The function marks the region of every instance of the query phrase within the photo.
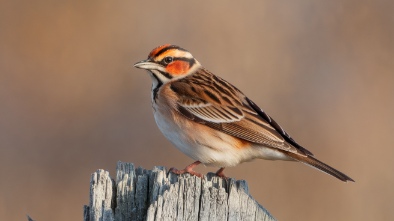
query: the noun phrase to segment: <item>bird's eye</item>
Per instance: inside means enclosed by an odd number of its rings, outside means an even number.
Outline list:
[[[168,64],[172,62],[173,60],[173,58],[171,57],[165,57],[164,59],[164,63]]]

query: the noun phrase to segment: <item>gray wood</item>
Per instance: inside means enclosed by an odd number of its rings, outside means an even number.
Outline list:
[[[132,163],[128,163],[118,162],[116,170],[116,181],[111,179],[108,172],[103,170],[99,170],[92,174],[90,185],[90,201],[88,206],[84,206],[84,221],[122,221],[147,220],[152,221],[161,220],[165,221],[170,220],[176,220],[180,221],[187,220],[254,220],[273,221],[275,220],[269,212],[256,202],[249,194],[247,182],[242,180],[237,181],[231,178],[227,180],[220,178],[211,173],[207,174],[203,179],[188,174],[178,175],[172,173],[168,173],[164,167],[155,167],[151,170],[146,170],[142,168],[135,168]]]
[[[114,189],[115,191],[114,181],[109,177],[109,172],[100,169],[96,171],[98,172],[93,173],[91,177],[90,186],[90,202],[89,207],[85,206],[84,209],[84,217],[91,221],[110,221],[114,220],[114,212],[113,214],[115,195]]]

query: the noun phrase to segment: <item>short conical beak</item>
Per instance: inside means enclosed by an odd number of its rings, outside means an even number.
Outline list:
[[[157,69],[160,65],[149,60],[144,60],[139,62],[138,62],[134,64],[134,67],[142,69],[146,69],[149,70],[153,69]]]

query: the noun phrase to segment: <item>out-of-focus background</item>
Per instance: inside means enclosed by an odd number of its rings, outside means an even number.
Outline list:
[[[151,80],[145,72],[131,67],[134,63],[145,58],[154,47],[166,43],[176,44],[189,50],[209,70],[233,83],[282,125],[298,142],[310,150],[320,159],[344,172],[355,179],[357,183],[344,183],[299,163],[285,162],[274,162],[259,160],[226,169],[226,175],[248,181],[252,195],[279,220],[394,220],[394,1],[341,0],[331,1],[298,0],[292,1],[96,1],[21,1],[0,2],[0,220],[25,220],[27,213],[37,220],[82,220],[82,205],[88,203],[90,174],[99,168],[108,169],[113,177],[117,160],[126,161],[149,169],[156,165],[181,168],[192,162],[165,139],[156,127],[151,110],[150,95]],[[204,173],[218,169],[201,166],[196,170]]]

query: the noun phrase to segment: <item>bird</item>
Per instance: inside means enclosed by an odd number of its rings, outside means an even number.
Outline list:
[[[216,175],[227,179],[223,171],[226,167],[233,167],[241,163],[257,159],[273,160],[296,161],[303,163],[346,182],[350,181],[355,182],[352,178],[315,158],[311,152],[297,143],[278,123],[233,85],[206,69],[193,56],[189,51],[176,45],[166,44],[155,48],[149,53],[148,58],[134,64],[134,67],[147,70],[152,80],[151,99],[155,121],[158,127],[163,134],[176,148],[195,161],[181,170],[172,167],[169,171],[178,174],[188,173],[200,177],[204,176],[193,169],[200,164],[219,168]]]

